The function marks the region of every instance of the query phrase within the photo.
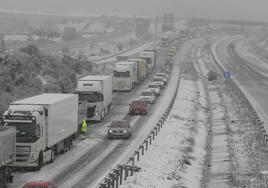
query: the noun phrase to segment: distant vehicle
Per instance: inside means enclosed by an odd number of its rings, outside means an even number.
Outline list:
[[[139,56],[140,58],[145,59],[148,67],[148,73],[152,73],[156,65],[156,50],[145,50],[141,52]]]
[[[137,62],[116,62],[113,71],[113,90],[116,91],[130,91],[136,86],[138,82],[137,73]]]
[[[14,127],[6,127],[0,126],[0,187],[2,188],[6,188],[8,183],[12,183],[13,181],[13,177],[11,173],[12,171],[10,167],[8,165],[13,163],[15,161],[16,157],[16,131]]]
[[[148,90],[152,91],[156,96],[159,96],[160,94],[160,89],[161,91],[160,86],[160,85],[152,83],[148,85]]]
[[[168,47],[169,45],[170,39],[168,35],[163,35],[161,38],[161,45],[159,46],[164,47]]]
[[[163,77],[164,78],[169,79],[169,75],[168,74],[163,72],[159,72],[158,74],[157,72],[155,76],[159,77]]]
[[[11,126],[16,127],[16,161],[10,164],[10,166],[17,167],[28,167],[36,169],[40,169],[45,162],[53,162],[56,154],[69,150],[78,131],[78,124],[80,123],[78,117],[78,95],[74,94],[66,94],[46,93],[17,101],[10,104],[8,110],[4,113],[3,118],[4,126]]]
[[[128,62],[136,62],[137,64],[137,78],[138,82],[142,82],[148,75],[148,66],[145,59],[139,58],[137,59],[128,59]]]
[[[161,77],[155,77],[157,76],[153,77],[152,82],[153,83],[155,83],[160,84],[161,88],[163,88],[165,84],[163,78]]]
[[[24,185],[22,188],[57,188],[56,184],[52,183],[54,182],[44,181],[38,181],[34,182],[28,182],[25,184]]]
[[[129,114],[131,115],[135,114],[137,115],[141,114],[143,115],[147,114],[148,110],[148,106],[146,102],[144,101],[139,100],[135,100],[134,102],[133,100],[129,106]]]
[[[86,119],[89,120],[101,121],[109,112],[112,104],[112,91],[113,83],[112,76],[98,75],[90,75],[92,76],[87,76],[78,80],[77,89],[77,90],[79,97],[79,102],[86,102]]]
[[[166,85],[169,78],[168,74],[164,73],[156,73],[156,75],[154,76],[158,77],[162,77],[164,81],[164,82]]]
[[[112,121],[112,122],[108,127],[107,137],[110,138],[130,138],[131,134],[132,134],[132,130],[130,125],[128,121],[126,120],[119,120],[117,121]]]
[[[155,101],[155,95],[152,91],[147,89],[147,90],[142,91],[140,96],[140,100],[144,101],[148,103],[153,104]]]
[[[175,52],[171,51],[169,51],[167,55],[171,57],[175,56]]]

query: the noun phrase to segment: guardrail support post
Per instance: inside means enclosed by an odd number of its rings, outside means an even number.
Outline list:
[[[123,166],[119,165],[118,168],[119,168],[119,172],[120,182],[119,181],[120,185],[122,185],[123,175]]]
[[[139,161],[139,158],[140,154],[138,149],[137,151],[136,149],[135,154],[137,154],[137,161]],[[132,166],[134,166],[133,164]]]
[[[154,127],[155,133],[156,131],[156,137],[158,134],[158,128],[156,127]]]
[[[105,187],[110,188],[110,183],[111,185],[110,178],[105,178],[105,181],[108,186]]]
[[[144,155],[144,145],[140,145],[140,149],[142,149],[142,155]]]
[[[152,138],[151,135],[148,136],[149,140],[149,144],[151,145]]]
[[[144,140],[145,146],[146,146],[145,149],[148,150],[148,140]]]
[[[155,132],[153,130],[151,133],[153,136],[153,141],[155,137]]]
[[[125,171],[125,178],[123,179],[127,180],[128,174],[128,169],[125,165],[124,167]]]
[[[161,124],[157,123],[157,127],[159,132],[160,132],[160,125]]]

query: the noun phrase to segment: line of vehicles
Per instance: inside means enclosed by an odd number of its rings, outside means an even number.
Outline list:
[[[39,95],[12,102],[7,110],[3,115],[2,126],[0,126],[0,187],[6,187],[7,183],[12,182],[13,178],[11,171],[12,168],[27,168],[37,170],[41,169],[43,165],[54,161],[56,155],[67,151],[71,149],[74,140],[79,133],[80,127],[83,119],[101,121],[109,112],[111,108],[112,102],[113,91],[130,91],[148,77],[154,70],[156,63],[156,50],[143,50],[136,59],[128,59],[115,63],[113,71],[113,76],[109,75],[93,75],[80,78],[77,83],[77,94],[46,93]],[[154,77],[147,90],[141,92],[140,101],[144,104],[155,102],[153,97],[160,95],[161,90],[167,82],[167,75],[164,73],[157,73]],[[128,122],[123,123],[117,122],[110,127],[126,125],[127,129],[127,137],[131,136],[131,128]],[[141,110],[134,110],[133,113],[147,113],[148,106]],[[133,104],[133,109],[135,109],[138,105]]]

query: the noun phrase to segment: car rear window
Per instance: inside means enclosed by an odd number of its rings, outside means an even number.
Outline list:
[[[127,127],[128,125],[128,123],[124,121],[115,121],[111,123],[111,127]]]
[[[150,85],[147,87],[152,88],[158,88],[158,86],[156,85]]]
[[[150,92],[142,92],[141,95],[144,96],[151,96],[153,94]]]

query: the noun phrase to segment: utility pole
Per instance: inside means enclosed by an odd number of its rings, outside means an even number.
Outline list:
[[[154,35],[155,41],[157,39],[157,35],[158,21],[158,17],[156,15],[155,24],[155,31]]]

